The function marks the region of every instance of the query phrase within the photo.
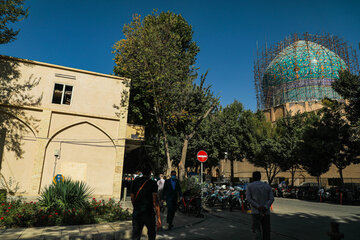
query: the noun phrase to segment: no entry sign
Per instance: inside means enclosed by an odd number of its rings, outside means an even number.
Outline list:
[[[202,163],[207,161],[208,157],[207,153],[204,151],[202,150],[197,153],[197,158],[199,162],[203,162]]]

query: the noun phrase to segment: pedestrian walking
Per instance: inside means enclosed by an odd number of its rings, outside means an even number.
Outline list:
[[[173,226],[173,220],[175,216],[175,212],[177,208],[177,204],[179,199],[182,195],[180,184],[179,180],[176,177],[176,172],[172,170],[171,174],[171,178],[166,180],[164,184],[163,193],[163,198],[165,199],[167,207],[167,217],[168,229],[171,229]]]
[[[133,228],[132,235],[132,240],[140,240],[142,232],[144,225],[148,228],[148,240],[155,240],[156,236],[156,227],[159,229],[161,226],[160,210],[157,193],[158,189],[156,181],[151,179],[151,170],[150,166],[144,166],[142,170],[143,177],[138,177],[133,181],[130,194],[133,207],[132,224]]]
[[[158,188],[158,195],[159,199],[163,199],[163,190],[165,182],[165,178],[163,174],[160,174],[160,178],[157,182]],[[163,201],[160,201],[160,211],[163,212],[164,210],[164,206]]]
[[[255,239],[260,240],[270,240],[270,208],[274,200],[272,189],[267,183],[261,182],[261,173],[256,170],[253,174],[253,178],[254,182],[248,184],[246,191],[246,198],[249,202],[251,206],[252,226],[252,230],[255,234]]]

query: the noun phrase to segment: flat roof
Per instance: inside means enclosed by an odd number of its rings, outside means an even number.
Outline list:
[[[0,58],[6,59],[14,61],[17,61],[25,63],[34,64],[38,65],[43,66],[60,69],[72,71],[82,73],[94,75],[99,76],[116,79],[121,80],[130,80],[129,78],[114,76],[116,75],[112,75],[100,73],[79,69],[68,67],[52,64],[36,61],[25,59],[14,57],[3,55],[0,54]]]

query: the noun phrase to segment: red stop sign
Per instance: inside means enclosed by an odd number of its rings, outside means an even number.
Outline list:
[[[207,153],[204,151],[202,150],[197,153],[197,158],[199,162],[203,162],[202,163],[207,161],[208,157]]]

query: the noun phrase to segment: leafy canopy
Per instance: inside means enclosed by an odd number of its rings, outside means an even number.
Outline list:
[[[27,17],[28,13],[28,9],[24,9],[24,0],[0,0],[0,44],[3,44],[8,43],[16,39],[17,34],[18,36],[19,30],[15,30],[9,26],[13,23],[20,21]]]
[[[131,88],[129,114],[129,120],[138,123],[146,125],[154,121],[153,115],[156,114],[166,122],[171,122],[169,116],[174,115],[174,111],[176,107],[176,102],[184,97],[183,92],[192,87],[191,83],[196,76],[196,72],[193,66],[196,60],[196,56],[200,49],[192,39],[193,32],[191,27],[180,14],[175,14],[171,12],[164,12],[158,13],[155,10],[152,14],[141,19],[140,15],[133,15],[133,21],[129,24],[124,26],[123,31],[125,38],[117,42],[114,47],[115,59],[116,66],[114,68],[115,75],[131,78]]]

